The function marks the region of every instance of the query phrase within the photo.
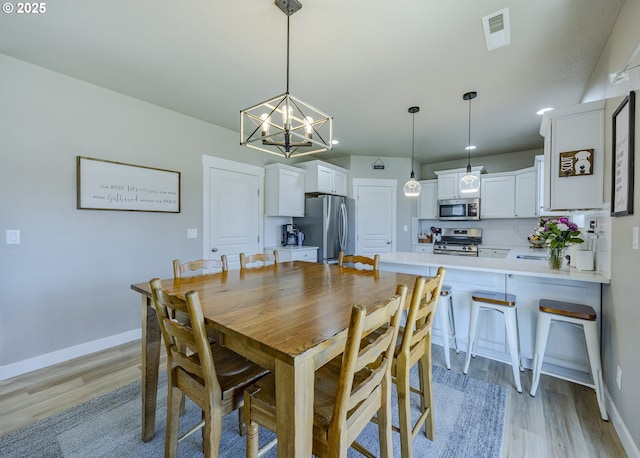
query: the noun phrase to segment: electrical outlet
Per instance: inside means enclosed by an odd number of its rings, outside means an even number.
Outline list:
[[[639,240],[638,242],[639,234],[638,228],[637,226],[632,228],[632,249],[637,250],[639,249]]]
[[[403,226],[403,231],[406,232],[408,231],[408,226],[406,225]]]
[[[197,229],[193,228],[189,228],[191,229],[187,229],[187,238],[190,239],[196,239],[197,237]]]
[[[619,365],[617,368],[616,381],[618,389],[621,390],[622,374],[622,370]]]

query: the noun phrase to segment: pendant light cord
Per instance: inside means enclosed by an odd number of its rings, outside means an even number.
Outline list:
[[[471,173],[470,157],[471,145],[470,137],[471,125],[471,102],[472,98],[470,96],[469,100],[468,119],[468,144],[467,148],[468,152],[468,158],[467,173]]]
[[[415,113],[416,112],[412,113],[412,158],[411,169],[411,173],[410,177],[415,179],[414,168],[413,170],[414,164],[414,153],[415,133]]]

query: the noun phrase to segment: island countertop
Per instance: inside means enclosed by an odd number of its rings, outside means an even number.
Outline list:
[[[396,265],[433,267],[442,266],[446,268],[497,273],[502,274],[513,274],[543,278],[554,278],[604,284],[610,284],[610,278],[597,271],[581,271],[565,266],[559,272],[550,269],[546,260],[544,251],[539,252],[526,248],[516,247],[511,249],[507,257],[502,259],[496,258],[446,255],[438,254],[404,252],[380,253],[380,269],[385,270],[395,270],[391,268],[384,268]],[[518,258],[518,255],[539,257],[544,259],[528,259]]]

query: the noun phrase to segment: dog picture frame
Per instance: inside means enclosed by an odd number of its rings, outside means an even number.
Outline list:
[[[587,176],[594,174],[594,148],[562,152],[559,153],[559,158],[558,177]]]

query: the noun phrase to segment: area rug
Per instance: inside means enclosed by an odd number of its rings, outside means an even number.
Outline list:
[[[163,373],[159,387],[155,438],[147,443],[140,441],[140,382],[136,382],[39,422],[35,424],[0,438],[0,457],[7,458],[98,458],[163,457],[166,407],[166,378]],[[432,442],[421,432],[414,440],[414,457],[500,457],[505,425],[507,389],[435,366],[433,372],[436,433],[436,440]],[[238,436],[237,414],[226,415],[223,425],[221,457],[237,458],[245,456],[245,438]],[[180,442],[178,455],[182,458],[202,457],[201,434],[195,433]],[[376,454],[378,449],[377,425],[369,424],[357,440]],[[188,401],[186,413],[181,420],[181,432],[199,421],[200,413],[196,405]],[[393,433],[394,456],[400,457],[399,434]],[[267,442],[274,436],[268,431],[260,429],[260,442]],[[419,399],[412,399],[415,419],[418,415]],[[417,368],[413,368],[412,379],[417,386]],[[274,448],[265,456],[274,457],[278,454]],[[394,390],[393,412],[398,409]],[[360,456],[357,452],[350,450],[349,456]],[[398,424],[396,413],[393,424]]]

